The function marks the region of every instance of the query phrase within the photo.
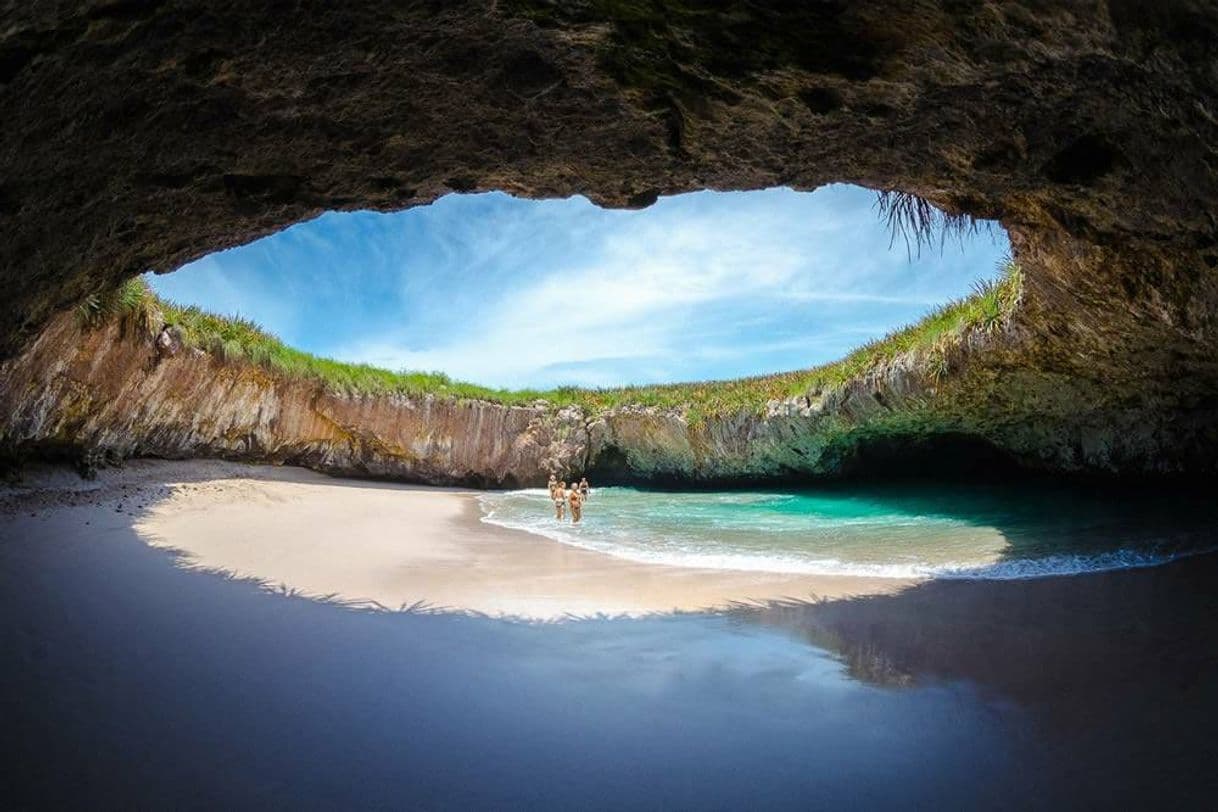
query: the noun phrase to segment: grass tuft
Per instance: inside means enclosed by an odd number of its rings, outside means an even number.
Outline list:
[[[82,328],[94,328],[113,319],[123,319],[146,331],[151,329],[157,318],[158,300],[142,278],[137,277],[126,282],[117,288],[89,295],[74,309],[78,322]]]

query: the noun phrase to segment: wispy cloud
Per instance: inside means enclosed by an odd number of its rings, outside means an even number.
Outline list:
[[[965,292],[973,280],[990,273],[1007,247],[1004,239],[972,239],[963,247],[908,263],[903,247],[892,249],[864,190],[834,186],[809,195],[783,190],[726,194],[704,193],[668,198],[641,212],[600,211],[582,198],[539,202],[521,201],[497,194],[447,198],[432,206],[394,215],[327,215],[257,243],[206,259],[155,284],[174,297],[254,317],[292,343],[323,354],[395,368],[443,370],[456,377],[503,386],[594,385],[731,376],[812,365],[839,355],[861,340],[912,320],[936,303]]]

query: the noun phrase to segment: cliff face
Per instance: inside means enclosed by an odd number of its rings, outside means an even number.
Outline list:
[[[168,271],[209,252],[249,241],[329,209],[407,209],[451,192],[498,189],[533,198],[584,194],[604,206],[645,206],[666,192],[850,183],[914,193],[952,212],[1001,219],[1026,275],[1026,303],[1010,329],[1014,342],[933,386],[909,371],[889,370],[847,392],[809,396],[807,405],[779,404],[766,420],[746,414],[689,427],[677,415],[588,415],[594,438],[582,453],[561,420],[538,413],[465,405],[350,402],[195,360],[146,369],[140,349],[124,364],[110,351],[75,356],[74,374],[6,387],[4,418],[17,434],[148,452],[249,454],[439,480],[529,478],[558,453],[634,470],[697,473],[817,469],[854,454],[823,438],[885,425],[912,435],[963,432],[1052,467],[1189,471],[1218,456],[1213,427],[1218,389],[1218,76],[1214,68],[1218,9],[1199,0],[909,3],[902,0],[794,2],[460,0],[418,3],[212,0],[58,0],[0,4],[0,356],[24,355],[57,311],[148,269]],[[164,427],[153,427],[152,414],[174,415]],[[916,404],[932,388],[933,409]]]
[[[570,467],[584,445],[585,427],[578,415],[537,408],[507,408],[485,403],[432,399],[342,397],[308,382],[281,380],[250,364],[225,364],[198,350],[158,347],[152,336],[131,324],[115,323],[83,333],[70,315],[61,315],[18,357],[0,367],[5,383],[0,389],[1,439],[9,447],[81,457],[90,455],[183,457],[214,456],[264,462],[297,464],[333,473],[389,477],[433,483],[508,484],[536,480],[543,470]]]
[[[591,413],[576,407],[556,408],[542,402],[525,407],[444,398],[339,394],[314,381],[285,378],[246,361],[228,363],[181,345],[161,326],[115,320],[95,329],[82,329],[72,314],[61,314],[18,356],[0,365],[0,452],[65,456],[91,465],[128,456],[190,457],[205,456],[301,465],[335,474],[382,477],[427,483],[508,486],[540,485],[551,471],[567,477],[587,472],[599,480],[665,484],[756,481],[885,472],[911,458],[941,468],[951,464],[945,442],[966,442],[1027,466],[1063,470],[1133,473],[1214,471],[1218,420],[1212,405],[1196,409],[1104,391],[1103,386],[1029,365],[1036,348],[1015,321],[992,333],[973,328],[932,349],[906,352],[837,387],[767,404],[764,409],[695,419],[678,411],[629,406]]]

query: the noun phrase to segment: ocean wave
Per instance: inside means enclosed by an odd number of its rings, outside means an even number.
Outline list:
[[[622,537],[638,538],[639,532],[629,533],[625,528],[614,533],[588,532],[583,528],[555,524],[548,514],[526,519],[504,516],[494,494],[479,497],[484,514],[480,519],[485,523],[538,535],[570,546],[638,563],[675,567],[783,574],[863,577],[897,579],[1015,580],[1063,576],[1159,566],[1181,558],[1218,550],[1218,546],[1185,551],[1168,551],[1121,549],[1098,552],[1048,555],[1039,557],[997,560],[985,563],[962,561],[931,563],[912,561],[871,562],[842,560],[838,558],[736,550],[710,551],[680,545],[688,539],[668,538],[654,547],[624,543]],[[546,489],[530,489],[504,494],[549,497]]]

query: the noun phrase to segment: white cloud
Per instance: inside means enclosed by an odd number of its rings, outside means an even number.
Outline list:
[[[612,361],[620,367],[622,359],[654,359],[683,352],[679,345],[686,309],[746,297],[761,298],[785,296],[800,269],[799,256],[779,242],[766,245],[708,217],[671,227],[642,223],[613,234],[590,249],[584,262],[526,278],[525,283],[498,301],[489,317],[445,345],[406,351],[401,338],[384,338],[343,349],[342,356],[400,368],[432,368],[491,384],[517,386],[546,370],[554,383],[558,374],[573,382],[614,382],[590,368],[597,360]]]
[[[936,303],[964,292],[972,280],[989,271],[999,249],[971,246],[970,253],[908,264],[903,246],[887,251],[888,240],[871,209],[871,196],[860,190],[834,186],[811,195],[775,190],[757,193],[697,194],[662,200],[653,208],[637,212],[605,212],[580,199],[534,203],[493,195],[441,200],[433,206],[397,215],[329,215],[252,247],[243,259],[228,255],[222,284],[194,298],[200,301],[251,302],[248,314],[316,353],[398,369],[441,370],[457,378],[501,386],[596,385],[754,373],[816,364],[901,324]],[[237,276],[254,280],[255,297],[236,287]]]

